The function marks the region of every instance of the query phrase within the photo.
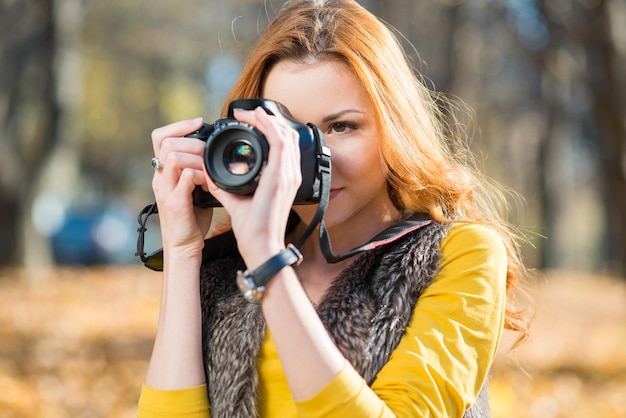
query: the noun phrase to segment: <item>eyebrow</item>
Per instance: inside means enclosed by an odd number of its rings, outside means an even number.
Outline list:
[[[322,123],[327,123],[331,121],[335,120],[341,117],[346,114],[351,113],[358,113],[362,115],[364,114],[364,112],[356,109],[346,109],[336,113],[325,116],[322,120]]]

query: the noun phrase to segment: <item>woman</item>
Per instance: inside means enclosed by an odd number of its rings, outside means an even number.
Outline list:
[[[429,91],[416,79],[392,31],[356,3],[349,0],[295,0],[285,4],[258,43],[229,98],[262,97],[282,103],[299,123],[311,122],[321,129],[332,152],[331,200],[324,220],[336,254],[361,245],[388,227],[415,214],[427,214],[434,221],[408,234],[395,236],[383,246],[337,263],[328,264],[316,240],[309,239],[301,249],[301,263],[285,258],[276,273],[270,276],[258,304],[248,302],[234,285],[237,270],[256,271],[301,236],[315,214],[316,206],[291,206],[301,180],[297,132],[261,109],[235,112],[235,118],[258,128],[266,137],[271,151],[254,196],[237,196],[219,189],[204,172],[203,142],[183,136],[200,128],[201,120],[181,121],[155,130],[152,137],[157,162],[153,186],[159,208],[164,249],[164,283],[158,331],[139,405],[139,416],[288,417],[488,416],[486,392],[482,391],[504,327],[525,331],[520,318],[506,308],[506,299],[523,271],[513,234],[498,214],[496,204],[503,196],[460,158],[459,138],[451,136]],[[203,261],[204,240],[211,222],[211,209],[194,208],[190,194],[198,184],[211,193],[228,211],[237,248]],[[298,221],[287,226],[291,211],[297,213]]]

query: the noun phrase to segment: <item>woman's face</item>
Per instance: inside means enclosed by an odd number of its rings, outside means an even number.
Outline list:
[[[346,64],[331,60],[303,62],[284,60],[274,65],[268,75],[264,86],[263,97],[280,102],[287,107],[295,119],[301,123],[313,123],[321,129],[331,150],[332,172],[330,203],[325,219],[326,225],[330,228],[343,225],[369,229],[388,224],[397,218],[398,213],[388,197],[385,175],[379,152],[378,131],[374,111],[367,94],[357,77]],[[307,222],[311,220],[317,206],[297,206],[293,208]]]

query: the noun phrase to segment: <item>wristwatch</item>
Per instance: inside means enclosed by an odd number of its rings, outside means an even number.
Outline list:
[[[245,298],[251,302],[259,302],[264,294],[266,284],[282,269],[287,266],[294,266],[299,265],[302,260],[302,254],[293,244],[289,244],[286,248],[253,271],[248,270],[242,271],[238,270],[236,279],[237,285]]]

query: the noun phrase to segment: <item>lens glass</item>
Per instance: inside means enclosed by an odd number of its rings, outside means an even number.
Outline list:
[[[257,156],[249,142],[242,140],[236,140],[229,144],[224,154],[225,163],[229,172],[235,175],[244,175],[249,173],[256,163]]]

